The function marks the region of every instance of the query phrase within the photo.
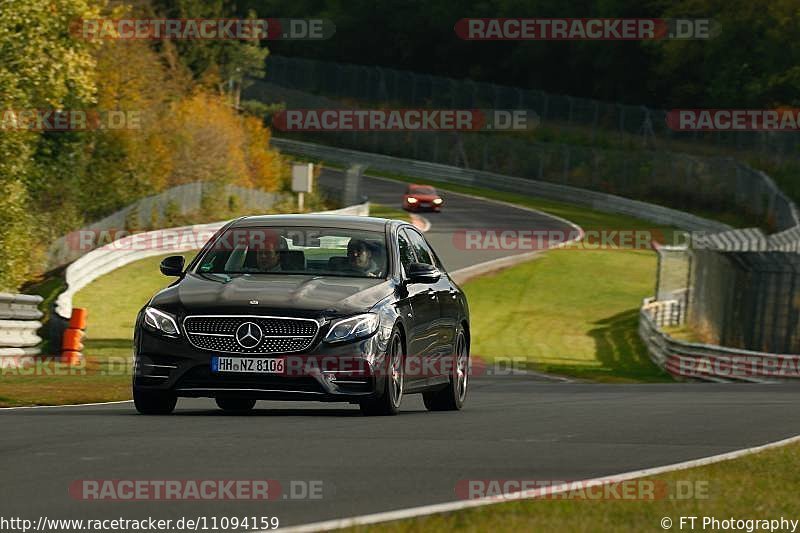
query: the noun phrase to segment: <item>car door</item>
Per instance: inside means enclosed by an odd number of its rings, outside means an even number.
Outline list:
[[[442,304],[446,305],[446,298],[449,298],[450,281],[444,273],[435,284],[426,284],[426,293],[431,301],[436,301],[435,317],[429,327],[432,338],[423,364],[427,363],[425,375],[427,383],[433,383],[439,381],[441,371],[446,370],[443,359],[452,353],[452,342],[454,321],[442,314]],[[439,268],[439,266],[435,260],[435,255],[426,240],[416,229],[407,228],[407,233],[418,262],[432,265]],[[431,317],[435,313],[431,311]]]
[[[435,264],[442,274],[442,278],[440,279],[441,287],[438,293],[440,314],[440,324],[443,329],[442,334],[442,341],[446,346],[446,353],[450,354],[454,354],[455,346],[455,334],[458,323],[462,313],[462,297],[461,290],[449,276],[444,267],[441,261],[431,247]]]
[[[409,330],[407,336],[407,360],[406,387],[410,389],[425,384],[428,377],[431,359],[434,357],[438,341],[436,328],[439,315],[439,306],[436,291],[431,284],[407,282],[406,274],[408,265],[412,262],[420,262],[415,250],[411,236],[402,228],[398,233],[398,245],[401,264],[401,268],[410,309],[410,316],[406,315]]]

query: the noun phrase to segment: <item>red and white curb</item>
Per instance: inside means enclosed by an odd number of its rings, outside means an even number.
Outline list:
[[[410,214],[411,224],[413,225],[422,232],[426,232],[430,230],[431,225],[430,221],[426,218],[422,216],[415,214]]]

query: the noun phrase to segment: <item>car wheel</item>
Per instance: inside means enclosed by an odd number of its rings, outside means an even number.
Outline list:
[[[144,390],[134,387],[133,392],[134,405],[139,413],[149,415],[163,415],[170,414],[175,408],[177,402],[177,398],[175,394],[167,391],[158,391]]]
[[[383,393],[378,397],[360,402],[360,407],[363,414],[368,415],[397,415],[402,400],[404,384],[404,359],[402,337],[396,328],[392,334],[387,352],[387,369]]]
[[[469,354],[465,335],[461,327],[457,329],[453,369],[449,383],[444,389],[423,393],[423,401],[427,409],[431,411],[445,411],[460,410],[465,402],[469,377]]]
[[[256,403],[256,399],[226,398],[216,398],[216,403],[218,407],[227,412],[237,412],[242,413],[247,412],[253,409]]]

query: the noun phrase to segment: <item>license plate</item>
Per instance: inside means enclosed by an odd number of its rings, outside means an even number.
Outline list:
[[[275,374],[283,373],[284,369],[284,359],[279,359],[232,357],[222,357],[214,356],[211,360],[211,368],[212,372],[219,373],[233,372],[234,373],[252,373]]]
[[[424,202],[420,204],[422,208],[423,207],[430,207],[431,204],[426,202]]]

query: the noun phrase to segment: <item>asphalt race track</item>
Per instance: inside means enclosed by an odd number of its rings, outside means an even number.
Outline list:
[[[442,191],[441,195],[444,200],[444,207],[440,213],[423,212],[419,214],[427,219],[432,224],[426,236],[450,272],[475,264],[506,256],[515,251],[485,250],[464,250],[456,236],[467,230],[496,230],[497,235],[503,229],[548,231],[557,230],[567,238],[578,231],[575,227],[545,215],[530,210],[514,208],[504,204],[489,202],[478,198]],[[406,184],[378,178],[363,177],[362,190],[372,202],[400,209]],[[325,171],[319,179],[328,184],[335,184],[336,180],[341,180],[340,172]],[[521,253],[529,250],[521,250],[515,253]]]
[[[180,400],[175,416],[149,417],[136,415],[131,403],[90,406],[1,410],[0,466],[3,482],[0,517],[84,518],[171,519],[204,517],[278,516],[282,525],[293,525],[457,500],[454,489],[459,480],[497,478],[548,480],[575,480],[679,462],[774,441],[800,433],[797,385],[725,385],[709,384],[609,385],[541,382],[524,376],[474,378],[465,410],[458,413],[427,413],[418,396],[407,396],[398,417],[362,417],[356,406],[314,403],[259,402],[253,414],[239,416],[221,413],[210,400]],[[187,480],[216,479],[267,479],[279,481],[283,490],[275,501],[148,501],[114,502],[81,501],[70,496],[69,485],[81,479]],[[443,213],[426,215],[433,225],[428,236],[450,270],[491,259],[498,254],[458,251],[452,244],[452,232],[466,228],[563,228],[563,223],[530,212],[447,193]],[[369,178],[365,184],[372,201],[398,205],[403,185]],[[307,499],[293,481],[322,481],[321,498]]]

